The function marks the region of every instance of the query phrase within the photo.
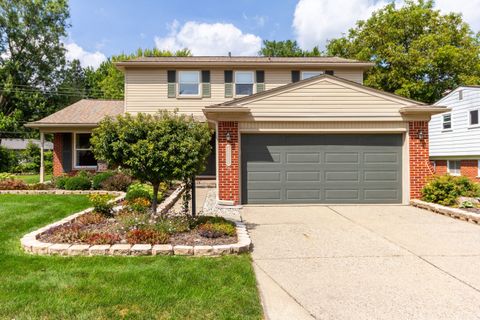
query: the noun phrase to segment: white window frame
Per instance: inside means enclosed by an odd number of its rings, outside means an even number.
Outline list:
[[[323,70],[303,70],[305,71],[301,71],[300,80],[304,80],[309,78],[321,75],[325,73]],[[309,74],[307,73],[314,73],[316,74],[309,77],[307,77],[306,79],[305,74]]]
[[[236,97],[240,97],[249,96],[247,95],[241,94],[237,94],[237,88],[236,90],[237,80],[237,74],[247,74],[245,73],[251,74],[252,78],[252,94],[255,94],[255,73],[254,71],[246,70],[237,70],[235,71],[234,72],[234,87],[235,95]]]
[[[77,165],[77,151],[80,151],[91,150],[91,148],[87,149],[82,149],[84,148],[77,149],[76,143],[78,134],[92,134],[92,132],[73,132],[73,155],[72,160],[73,158],[73,163],[72,167],[75,169],[96,169],[98,166],[98,162],[97,160],[97,165],[93,166],[81,166]]]
[[[447,172],[452,176],[460,176],[461,174],[461,160],[447,160]],[[452,172],[450,168],[450,163],[453,161],[457,162],[459,163],[458,172]]]
[[[452,113],[444,113],[446,114],[442,114],[442,131],[452,131],[453,129],[453,120]],[[445,116],[449,116],[448,115],[450,116],[450,128],[444,128],[445,120]]]
[[[177,97],[184,98],[196,98],[201,97],[201,78],[200,74],[201,74],[199,70],[178,70],[178,75],[177,88]],[[197,81],[198,93],[196,94],[184,94],[180,93],[180,87],[181,83],[180,81],[182,72],[183,73],[196,73],[197,77]],[[183,82],[186,84],[194,84],[196,83],[191,83]]]
[[[468,125],[471,129],[472,128],[480,127],[480,109],[471,109],[473,110],[468,110]],[[476,124],[472,124],[471,121],[471,112],[473,111],[477,111],[478,115],[477,120],[478,118],[478,123]]]

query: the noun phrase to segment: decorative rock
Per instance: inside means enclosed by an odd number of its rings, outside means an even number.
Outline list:
[[[163,244],[161,245],[154,245],[152,248],[152,254],[155,255],[172,255],[173,253],[173,246],[169,244]]]
[[[89,251],[90,245],[86,245],[76,244],[77,245],[72,245],[67,251],[68,255],[74,256],[83,255],[88,255],[89,253]]]
[[[110,247],[109,253],[113,255],[128,255],[130,254],[130,250],[132,246],[133,245],[127,244],[115,244]]]
[[[193,255],[194,253],[194,248],[193,246],[179,245],[175,245],[173,248],[175,256],[176,255]]]
[[[68,248],[72,245],[68,244],[54,244],[48,247],[48,253],[54,255],[67,255],[67,252]]]
[[[215,254],[214,251],[214,247],[210,246],[198,245],[200,246],[194,246],[194,255],[199,256],[210,256]]]
[[[130,251],[132,255],[149,255],[151,254],[152,246],[149,244],[136,244],[131,247]]]
[[[92,255],[105,255],[108,253],[111,246],[109,245],[94,245],[89,248],[89,254]]]

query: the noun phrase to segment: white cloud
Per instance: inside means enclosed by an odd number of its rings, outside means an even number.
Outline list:
[[[378,9],[386,5],[388,1],[358,0],[300,0],[296,7],[294,15],[293,26],[299,45],[306,50],[318,45],[323,49],[328,39],[340,36],[350,28],[354,26],[357,20],[368,18],[374,10]]]
[[[318,44],[323,50],[327,40],[339,37],[349,29],[355,26],[356,21],[366,19],[371,15],[373,11],[380,9],[392,1],[390,0],[299,0],[296,7],[294,15],[293,26],[297,41],[302,48],[309,49]],[[470,24],[474,32],[480,31],[480,0],[436,0],[434,5],[444,13],[453,12],[462,13],[465,21]],[[395,2],[398,8],[403,5],[404,1],[400,0]]]
[[[226,23],[201,23],[193,21],[188,21],[182,27],[176,20],[169,26],[170,32],[169,36],[163,37],[155,37],[155,42],[157,47],[162,50],[169,50],[174,51],[186,48],[190,49],[194,55],[227,55],[229,51],[234,55],[256,55],[261,47],[261,38],[253,34],[244,33],[232,24]]]
[[[99,51],[91,52],[85,50],[74,42],[70,42],[65,44],[66,52],[66,56],[67,60],[71,60],[78,59],[83,67],[89,66],[95,68],[97,68],[101,63],[107,59],[105,55]]]

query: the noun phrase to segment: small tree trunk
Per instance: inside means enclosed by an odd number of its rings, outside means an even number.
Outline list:
[[[152,208],[153,213],[155,216],[156,212],[158,203],[158,195],[159,187],[160,183],[156,182],[158,183],[152,183],[153,187],[153,191]]]

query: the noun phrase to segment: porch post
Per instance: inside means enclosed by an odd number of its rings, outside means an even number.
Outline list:
[[[45,136],[43,132],[40,132],[40,183],[44,183],[45,179],[44,160],[44,146]]]

